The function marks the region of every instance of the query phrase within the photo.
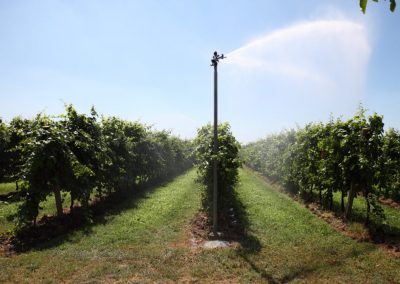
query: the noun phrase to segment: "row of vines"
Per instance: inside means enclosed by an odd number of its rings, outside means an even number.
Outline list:
[[[90,115],[80,114],[71,105],[66,107],[66,113],[56,117],[51,117],[41,113],[33,119],[15,118],[8,123],[0,121],[0,181],[15,182],[17,189],[21,194],[23,201],[17,213],[16,218],[20,228],[35,225],[40,209],[40,203],[50,196],[54,195],[58,217],[63,215],[62,200],[62,193],[68,193],[71,197],[70,207],[71,213],[78,204],[88,215],[90,199],[95,195],[102,198],[116,192],[131,191],[141,185],[160,182],[189,168],[192,164],[192,149],[191,142],[175,137],[164,131],[156,131],[138,122],[130,122],[114,117],[99,117],[93,107]]]
[[[334,194],[340,195],[340,209],[347,219],[351,217],[354,198],[361,197],[365,199],[366,205],[366,223],[370,221],[371,216],[382,222],[384,214],[379,199],[383,197],[400,201],[400,132],[391,128],[385,132],[382,116],[374,114],[367,117],[362,106],[357,114],[352,118],[346,121],[339,119],[332,119],[327,123],[312,123],[301,129],[284,131],[279,134],[266,136],[266,138],[243,147],[242,154],[247,165],[275,181],[281,182],[288,189],[306,199],[316,199],[323,205],[332,210]]]
[[[197,172],[198,174],[198,181],[203,185],[202,204],[203,209],[212,220],[213,216],[213,183],[214,185],[213,169],[214,161],[217,160],[218,175],[217,173],[218,187],[217,203],[218,211],[218,223],[222,224],[226,224],[229,213],[235,206],[236,199],[235,192],[235,187],[238,181],[239,169],[241,166],[241,161],[239,157],[240,144],[232,134],[229,123],[223,123],[218,125],[218,152],[216,156],[213,151],[214,139],[213,127],[209,124],[199,129],[198,134],[194,141]]]

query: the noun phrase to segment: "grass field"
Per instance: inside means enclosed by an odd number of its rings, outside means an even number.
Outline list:
[[[327,283],[400,283],[400,260],[388,255],[385,251],[373,244],[357,242],[337,232],[306,209],[285,195],[270,187],[259,177],[248,170],[241,170],[238,196],[246,208],[249,222],[248,232],[249,237],[245,247],[213,250],[195,250],[190,247],[187,233],[190,222],[200,207],[200,188],[194,181],[196,175],[193,169],[169,183],[148,191],[133,199],[129,199],[118,205],[110,212],[86,228],[78,230],[42,245],[28,252],[8,257],[0,257],[0,282],[40,283],[79,282],[89,283],[104,282],[201,282],[250,283],[280,282]]]

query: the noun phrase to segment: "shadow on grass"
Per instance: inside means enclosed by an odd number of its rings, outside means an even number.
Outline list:
[[[333,250],[333,254],[329,249],[326,253],[320,250],[313,252],[309,252],[315,256],[313,257],[302,259],[300,255],[293,251],[293,255],[289,254],[282,255],[282,259],[289,257],[290,258],[300,258],[298,262],[295,262],[294,266],[289,268],[276,268],[276,273],[269,271],[266,268],[267,263],[272,263],[268,260],[263,261],[262,249],[262,245],[257,237],[251,234],[248,229],[249,227],[249,219],[247,215],[245,206],[239,201],[237,200],[241,219],[245,229],[245,234],[243,239],[244,244],[237,252],[238,257],[242,258],[251,268],[255,272],[268,283],[287,283],[299,278],[301,279],[318,271],[325,270],[328,266],[330,270],[333,266],[340,267],[344,266],[348,259],[353,259],[361,255],[367,255],[376,249],[376,247],[371,246],[359,248],[352,248],[342,255],[336,254],[336,249],[334,243],[329,247]],[[325,255],[326,259],[321,261],[313,261],[316,259],[321,258]],[[282,247],[289,245],[282,243]],[[316,244],[315,248],[319,248],[319,244]]]
[[[268,283],[281,283],[281,281],[276,280],[273,275],[269,273],[262,267],[253,260],[252,261],[252,257],[257,255],[261,252],[262,246],[261,242],[255,235],[251,233],[250,228],[250,221],[247,212],[246,207],[243,203],[238,197],[237,193],[235,191],[231,198],[232,198],[231,203],[235,213],[236,213],[236,219],[238,223],[238,232],[240,232],[240,238],[236,240],[242,245],[240,247],[235,254],[248,264],[251,269],[259,275],[262,279]]]
[[[367,218],[366,215],[365,208],[361,208],[353,204],[352,216],[349,221],[361,224],[365,226],[368,231],[370,238],[372,242],[377,243],[395,244],[400,245],[400,227],[396,224],[391,224],[384,222],[378,218],[374,218],[372,212],[368,223],[366,222]],[[341,205],[339,200],[335,199],[334,198],[332,210],[337,218],[343,218],[343,213],[341,209]],[[321,205],[325,208],[329,208],[326,203]],[[361,199],[365,198],[361,196],[357,197]],[[318,200],[315,197],[314,195],[314,200]],[[386,205],[380,205],[384,207]]]
[[[369,222],[366,226],[373,242],[378,243],[396,243],[400,246],[400,226],[379,221],[380,220],[375,218],[371,215]],[[267,183],[288,195],[294,199],[298,200],[299,199],[306,204],[314,202],[322,205],[325,209],[329,210],[329,204],[325,201],[319,203],[319,194],[315,191],[311,194],[307,192],[302,198],[298,197],[297,190],[294,185],[288,184],[282,185],[276,177],[275,179],[267,177],[262,173],[249,167],[244,167],[256,174]],[[365,225],[366,221],[366,214],[365,210],[358,208],[354,203],[353,206],[351,221]],[[340,200],[333,198],[333,207],[331,211],[339,218],[343,218],[343,214],[341,207]],[[357,198],[363,198],[365,197],[359,196]],[[387,205],[381,204],[382,207]],[[326,196],[323,195],[326,201]]]
[[[24,194],[20,191],[15,191],[4,194],[0,194],[0,201],[10,203],[21,201],[24,196]]]
[[[262,247],[260,240],[255,235],[250,232],[250,224],[247,212],[246,207],[239,198],[235,189],[225,201],[226,206],[221,210],[219,219],[220,225],[219,229],[223,234],[223,239],[227,241],[236,241],[240,243],[240,248],[237,250],[236,255],[245,261],[249,266],[254,271],[263,279],[268,283],[278,283],[273,276],[267,273],[263,268],[258,266],[255,262],[251,260],[251,255],[256,255],[261,251]]]
[[[112,220],[112,216],[116,216],[125,210],[135,208],[140,200],[147,199],[151,193],[160,187],[163,187],[174,180],[179,175],[175,175],[166,180],[140,186],[128,190],[116,192],[109,195],[103,199],[97,199],[90,204],[90,218],[85,214],[81,207],[74,207],[74,211],[65,213],[62,217],[50,216],[45,216],[40,219],[36,227],[29,227],[10,237],[3,241],[3,246],[7,246],[9,251],[7,254],[26,252],[32,250],[44,250],[49,249],[70,241],[70,233],[77,231],[83,232],[84,235],[90,235],[93,231],[93,227],[100,224],[104,225],[108,222]]]

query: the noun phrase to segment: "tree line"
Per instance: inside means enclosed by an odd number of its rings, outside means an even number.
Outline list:
[[[334,193],[338,193],[341,199],[340,209],[346,218],[351,218],[354,198],[361,196],[366,200],[366,222],[370,221],[371,214],[380,221],[384,218],[384,213],[380,205],[379,198],[384,197],[400,201],[400,132],[394,129],[384,130],[383,117],[376,114],[367,117],[364,108],[360,107],[359,111],[350,120],[335,119],[331,118],[328,123],[311,123],[300,129],[284,131],[278,134],[270,135],[263,139],[244,146],[241,153],[247,165],[273,180],[278,181],[285,185],[285,188],[307,199],[311,198],[316,199],[323,205],[332,210]]]
[[[156,131],[141,123],[127,121],[114,117],[99,116],[93,107],[89,115],[78,113],[72,105],[67,105],[65,114],[57,116],[49,116],[41,113],[31,120],[16,116],[8,124],[0,120],[0,182],[14,182],[23,199],[16,215],[18,227],[22,228],[36,224],[41,202],[47,199],[50,195],[54,196],[58,216],[63,216],[62,193],[69,193],[71,197],[70,209],[72,213],[76,205],[80,206],[85,213],[89,214],[89,202],[94,195],[103,198],[115,192],[130,191],[143,184],[156,183],[182,172],[192,166],[192,142],[172,136],[168,131]]]

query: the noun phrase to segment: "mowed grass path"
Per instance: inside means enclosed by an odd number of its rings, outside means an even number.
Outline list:
[[[296,282],[337,283],[400,283],[400,259],[396,259],[374,244],[357,242],[339,233],[299,204],[295,202],[282,193],[275,190],[267,184],[255,173],[245,169],[240,174],[241,183],[238,192],[247,209],[251,223],[250,230],[259,240],[261,244],[261,250],[255,254],[248,255],[248,259],[272,282],[288,282],[292,280]]]
[[[173,247],[172,243],[183,238],[184,229],[199,209],[200,203],[200,191],[194,181],[195,177],[195,171],[191,171],[171,182],[143,194],[136,199],[128,200],[116,206],[115,210],[85,229],[77,231],[43,245],[29,252],[9,257],[0,257],[0,283],[8,282],[17,283],[36,283],[41,282],[52,283],[69,282],[73,283],[96,282],[132,281],[169,279],[174,280],[183,262],[178,265],[174,263],[179,259],[180,249]]]
[[[285,195],[273,189],[254,173],[245,169],[240,171],[240,183],[238,187],[238,196],[246,208],[249,220],[249,240],[247,247],[212,250],[195,250],[189,247],[187,230],[189,223],[200,207],[200,188],[194,181],[196,175],[194,169],[162,187],[157,188],[135,200],[128,200],[118,206],[116,210],[85,230],[77,231],[29,252],[5,258],[0,258],[0,282],[38,282],[55,283],[62,282],[79,283],[116,282],[124,283],[129,282],[151,283],[160,282],[241,283],[279,283],[283,282],[328,283],[400,283],[400,260],[390,256],[373,244],[359,243],[338,233],[327,224]]]

